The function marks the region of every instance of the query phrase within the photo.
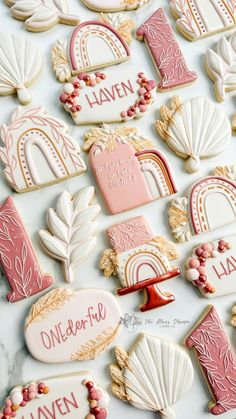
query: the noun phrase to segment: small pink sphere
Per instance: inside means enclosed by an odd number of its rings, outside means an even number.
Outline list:
[[[92,79],[90,82],[90,86],[92,87],[96,86],[97,82],[96,83],[96,79]]]
[[[126,118],[127,116],[127,112],[126,111],[122,111],[121,114],[122,118]]]
[[[189,281],[193,281],[198,280],[199,276],[199,273],[197,269],[191,268],[193,269],[190,269],[186,270],[186,277]]]
[[[35,399],[36,395],[36,393],[32,391],[30,392],[29,392],[28,396],[29,400],[31,400]]]
[[[203,251],[201,257],[206,258],[210,257],[209,256],[209,253],[207,251]]]
[[[144,113],[145,112],[146,112],[148,107],[146,106],[148,105],[141,105],[139,106],[140,112]]]
[[[200,247],[198,247],[195,252],[197,256],[201,256],[203,251],[204,250]]]
[[[207,279],[206,275],[202,274],[199,276],[199,280],[201,283],[205,283],[207,280]]]
[[[82,74],[81,72],[78,76],[79,79],[81,80],[85,79],[83,78],[87,76],[87,75],[84,71]]]
[[[226,247],[228,250],[232,248],[232,247],[231,243],[227,242],[226,245]]]
[[[66,103],[67,99],[68,99],[68,95],[66,93],[62,93],[60,96],[60,100],[62,103]]]
[[[11,415],[12,419],[13,418],[17,416],[17,412],[12,412]]]
[[[135,113],[129,109],[127,113],[128,116],[130,117],[134,116]]]
[[[219,243],[220,246],[225,246],[226,244],[225,240],[220,240]]]
[[[207,244],[203,244],[202,248],[203,250],[208,252],[211,253],[213,249],[213,246],[209,243],[205,243]]]
[[[144,94],[146,93],[146,89],[145,88],[141,88],[141,90],[140,88],[138,92],[139,96],[145,95]]]
[[[200,265],[200,263],[198,259],[197,258],[194,258],[190,259],[189,263],[189,267],[191,268],[195,268],[195,269],[199,267]]]
[[[199,274],[203,274],[202,275],[206,273],[206,268],[204,266],[200,266],[198,269]]]
[[[12,411],[10,407],[9,408],[8,406],[4,408],[3,413],[7,415],[11,414]]]
[[[98,84],[101,83],[102,79],[100,77],[96,77],[96,81]]]
[[[202,285],[202,284],[199,280],[195,280],[197,281],[194,281],[194,283],[197,287],[201,287]]]
[[[22,407],[23,407],[27,404],[26,401],[23,400],[21,404],[19,405]]]
[[[156,82],[153,80],[149,80],[148,83],[148,85],[152,87],[153,90],[156,86]]]
[[[5,406],[11,407],[12,405],[12,401],[9,399],[7,399],[5,403],[7,405]]]
[[[35,384],[30,384],[28,388],[28,391],[31,392],[35,392],[37,387],[36,386]]]

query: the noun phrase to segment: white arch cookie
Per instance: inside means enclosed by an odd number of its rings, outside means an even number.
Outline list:
[[[95,11],[104,12],[111,12],[135,10],[143,6],[148,3],[149,3],[150,0],[81,0],[84,5],[88,7],[90,9]]]
[[[20,36],[6,33],[0,33],[0,96],[17,94],[20,103],[24,105],[29,103],[31,100],[31,95],[27,88],[32,85],[38,77],[41,72],[43,64],[42,56],[40,50],[28,39]]]
[[[4,172],[8,182],[15,191],[20,192],[25,192],[60,182],[71,177],[79,175],[86,170],[85,164],[80,156],[80,148],[68,133],[68,126],[61,120],[48,115],[43,107],[35,107],[26,110],[22,108],[17,108],[12,115],[10,126],[2,125],[0,133],[4,146],[0,148],[0,159],[5,167]]]

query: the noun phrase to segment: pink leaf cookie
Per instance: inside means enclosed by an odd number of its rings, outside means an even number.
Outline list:
[[[167,20],[163,9],[159,9],[137,30],[136,35],[139,40],[144,40],[151,55],[155,65],[161,77],[161,80],[158,85],[158,90],[162,91],[180,87],[194,82],[197,78],[197,74],[194,72],[189,70],[179,46],[175,38],[171,27]]]
[[[116,299],[111,293],[98,289],[73,290],[69,289],[56,288],[42,297],[33,305],[25,322],[25,340],[30,353],[39,361],[49,363],[59,363],[82,360],[88,360],[93,359],[108,348],[114,340],[120,331],[121,311]]]
[[[148,222],[145,217],[141,216],[116,225],[108,229],[108,236],[113,248],[105,250],[100,261],[100,269],[104,271],[104,275],[108,277],[112,275],[118,276],[122,287],[117,293],[121,296],[130,293],[142,290],[146,290],[146,303],[139,308],[142,312],[166,305],[174,301],[175,297],[171,294],[162,292],[156,285],[171,278],[178,276],[181,271],[177,268],[173,269],[169,261],[177,258],[178,254],[174,244],[162,237],[155,237]]]
[[[18,107],[13,113],[9,126],[1,125],[0,135],[4,146],[0,148],[0,159],[5,167],[4,172],[8,182],[15,191],[20,192],[26,192],[56,183],[61,182],[71,177],[79,175],[86,170],[85,164],[80,156],[80,148],[70,135],[68,135],[68,128],[64,121],[54,117],[47,115],[43,107],[28,108],[27,110]]]
[[[148,3],[149,3],[150,0],[114,0],[110,1],[104,0],[82,0],[85,6],[92,10],[102,12],[113,12],[138,9]]]
[[[207,383],[212,395],[213,400],[209,402],[209,410],[214,415],[219,415],[236,408],[236,401],[235,397],[236,389],[236,358],[217,312],[214,306],[208,306],[207,310],[203,313],[199,320],[185,340],[185,344],[187,348],[194,348],[196,356]]]
[[[31,242],[28,236],[15,206],[12,198],[8,197],[4,204],[0,208],[0,266],[3,271],[11,289],[7,296],[8,301],[12,303],[29,297],[42,291],[50,287],[53,283],[53,278],[47,274],[43,275]]]
[[[89,159],[90,165],[108,209],[111,214],[116,214],[145,204],[157,199],[171,195],[177,192],[177,190],[168,164],[163,155],[158,151],[154,149],[154,144],[146,138],[138,134],[136,128],[124,127],[111,128],[105,124],[101,128],[93,128],[85,135],[84,150],[89,152]]]

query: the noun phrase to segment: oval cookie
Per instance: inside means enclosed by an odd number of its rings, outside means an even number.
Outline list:
[[[150,0],[114,0],[110,1],[104,0],[81,0],[84,5],[90,9],[95,11],[106,12],[128,11],[137,9],[143,6],[148,3],[149,3]]]

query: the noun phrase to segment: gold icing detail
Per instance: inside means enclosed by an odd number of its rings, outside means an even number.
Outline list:
[[[187,210],[181,209],[173,206],[169,208],[168,212],[169,218],[169,222],[172,229],[174,229],[180,225],[182,223],[188,223],[189,221],[188,213]]]
[[[112,249],[106,249],[103,253],[102,257],[101,257],[99,265],[99,269],[103,270],[104,272],[105,277],[109,277],[112,275],[116,276],[118,273],[119,265],[118,256],[116,252]]]
[[[174,260],[178,258],[179,256],[179,254],[175,245],[175,244],[168,240],[164,237],[159,236],[152,239],[151,243],[158,248],[158,250],[168,258],[168,260]]]
[[[112,18],[110,18],[110,14],[101,13],[99,16],[99,21],[103,23],[108,24],[113,27],[115,27],[116,30],[125,42],[129,45],[131,44],[133,38],[132,33],[134,30],[136,26],[135,21],[132,19],[126,19],[118,23],[118,25],[114,25]],[[131,1],[135,1],[136,3],[136,0],[128,0]]]

